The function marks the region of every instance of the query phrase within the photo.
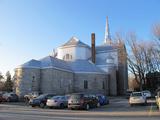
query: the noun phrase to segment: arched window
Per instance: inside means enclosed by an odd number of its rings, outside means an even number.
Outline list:
[[[66,59],[69,59],[69,54],[66,54]]]
[[[63,60],[68,60],[66,61],[72,60],[72,55],[68,54],[66,54],[63,58]]]

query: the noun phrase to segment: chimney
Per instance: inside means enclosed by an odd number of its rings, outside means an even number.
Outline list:
[[[91,36],[91,43],[92,55],[92,62],[95,63],[95,53],[96,55],[95,46],[95,33],[92,33]]]

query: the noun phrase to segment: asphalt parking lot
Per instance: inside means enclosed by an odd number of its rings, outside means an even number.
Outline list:
[[[33,107],[26,105],[24,104],[26,103],[19,103],[21,102],[15,103],[4,103],[0,104],[0,120],[10,120],[8,119],[17,120],[55,120],[78,120],[94,120],[101,119],[101,120],[105,119],[113,120],[111,119],[117,120],[121,120],[121,119],[125,120],[132,119],[143,119],[147,120],[148,119],[152,119],[159,120],[160,116],[160,113],[156,107],[155,102],[155,100],[153,99],[148,100],[148,104],[145,106],[141,105],[137,105],[132,107],[128,104],[128,100],[122,97],[111,97],[110,100],[110,104],[98,108],[92,109],[91,109],[88,111],[77,110],[59,109],[47,109],[49,108],[42,109],[38,107],[31,108]]]

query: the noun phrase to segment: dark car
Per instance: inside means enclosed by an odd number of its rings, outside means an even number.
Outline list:
[[[68,102],[68,108],[71,109],[82,109],[89,110],[91,108],[97,107],[98,105],[98,100],[95,95],[89,94],[78,93],[76,94],[71,94],[69,99]]]
[[[0,103],[3,102],[2,92],[1,94],[0,92]]]
[[[43,94],[41,95],[36,98],[30,100],[29,103],[32,107],[38,106],[42,108],[44,108],[46,105],[47,99],[49,99],[53,97],[54,96],[56,95],[54,94]]]
[[[5,93],[4,95],[3,93],[2,99],[3,97],[3,101],[8,102],[18,102],[19,98],[18,97],[15,93]]]
[[[102,94],[96,94],[96,96],[98,99],[99,104],[102,106],[108,104],[109,104],[109,100],[108,97]]]

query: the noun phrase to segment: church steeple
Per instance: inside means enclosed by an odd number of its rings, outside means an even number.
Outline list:
[[[108,16],[107,15],[106,22],[105,33],[104,44],[111,45],[112,43],[110,35],[109,26],[108,20]]]

